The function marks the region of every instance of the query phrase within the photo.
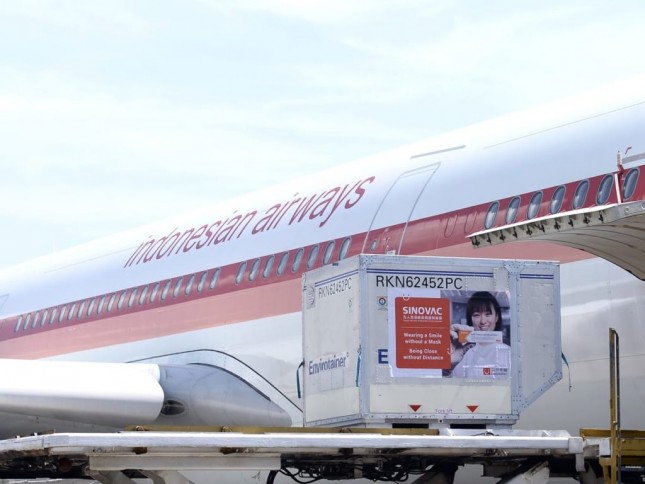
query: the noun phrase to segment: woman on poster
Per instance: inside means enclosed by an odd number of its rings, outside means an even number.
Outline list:
[[[510,346],[503,342],[501,309],[498,301],[491,293],[483,291],[473,293],[467,302],[466,313],[467,325],[457,324],[451,325],[451,369],[448,373],[451,377],[504,379],[510,377],[511,357]],[[479,332],[494,332],[497,334],[479,334]]]

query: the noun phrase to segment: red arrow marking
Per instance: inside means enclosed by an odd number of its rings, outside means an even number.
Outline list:
[[[420,409],[421,405],[415,404],[410,404],[409,407],[415,412],[416,412]]]
[[[478,406],[479,405],[468,405],[467,408],[472,412],[470,413],[474,413],[477,410]]]

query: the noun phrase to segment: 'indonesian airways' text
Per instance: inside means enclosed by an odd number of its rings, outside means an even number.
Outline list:
[[[352,186],[336,187],[318,194],[300,197],[296,195],[292,200],[275,204],[262,213],[255,210],[244,214],[239,214],[194,228],[190,228],[182,231],[175,228],[166,235],[158,238],[151,237],[137,248],[124,265],[126,267],[161,259],[173,255],[220,244],[242,236],[245,232],[254,235],[272,230],[282,224],[292,225],[308,220],[321,219],[318,226],[322,228],[339,208],[350,209],[358,203],[366,192],[366,186],[374,182],[375,176],[357,182]]]

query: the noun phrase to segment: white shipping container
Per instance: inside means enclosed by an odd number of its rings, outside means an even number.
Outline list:
[[[513,425],[524,409],[561,378],[559,266],[554,262],[381,255],[359,255],[303,274],[304,421],[306,426],[379,426],[419,424],[433,426],[488,426]]]

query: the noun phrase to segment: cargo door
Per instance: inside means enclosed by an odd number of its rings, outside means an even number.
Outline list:
[[[641,280],[645,280],[645,201],[636,201],[589,208],[544,217],[476,233],[468,235],[475,248],[517,241],[544,241],[564,245],[582,250],[607,260],[628,271]]]
[[[421,195],[440,166],[442,162],[434,162],[405,172],[399,175],[387,192],[378,207],[373,217],[364,241],[362,253],[399,254],[401,249],[406,230],[411,216]]]

